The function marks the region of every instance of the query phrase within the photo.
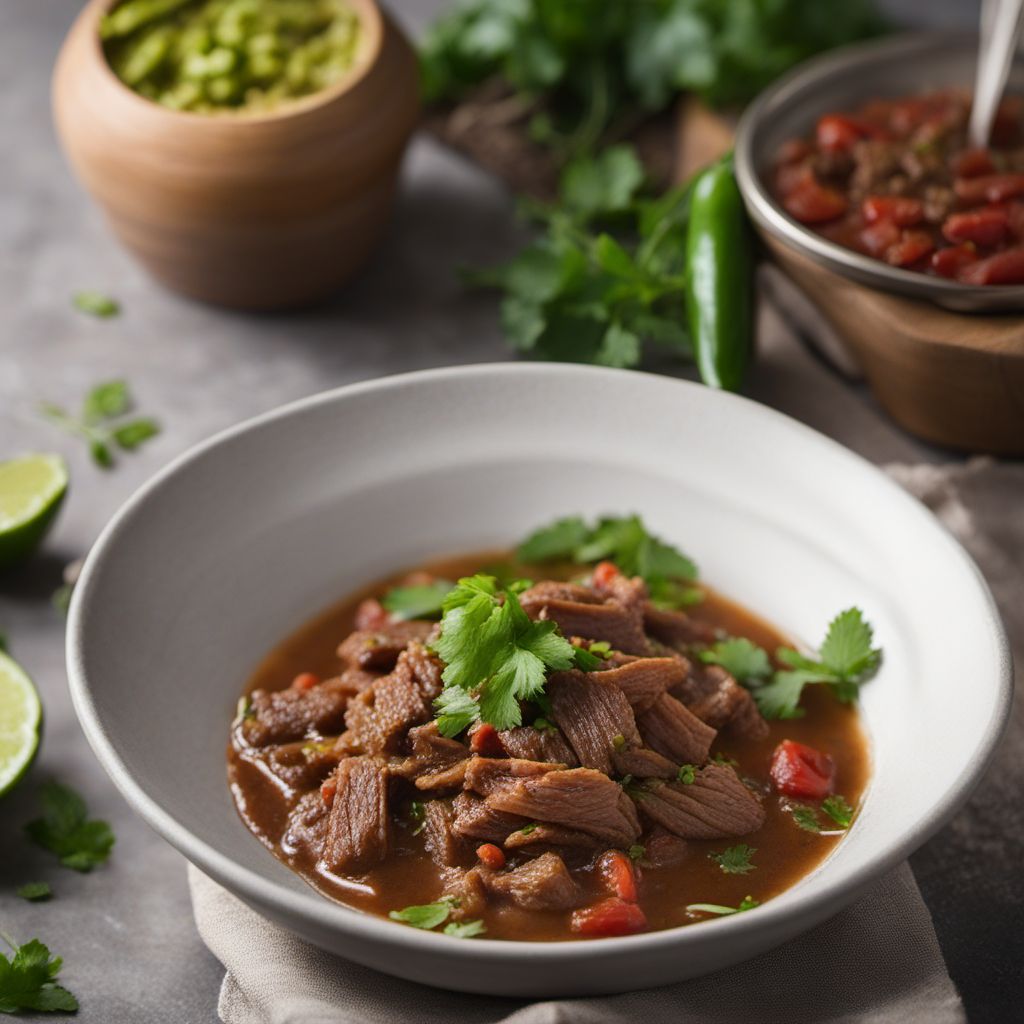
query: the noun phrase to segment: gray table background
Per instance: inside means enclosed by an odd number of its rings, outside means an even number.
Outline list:
[[[0,805],[0,928],[24,941],[36,934],[66,958],[66,981],[82,1001],[82,1022],[213,1022],[222,970],[198,939],[191,916],[183,860],[129,811],[90,753],[69,706],[63,660],[63,622],[49,604],[65,563],[84,554],[112,512],[143,481],[175,455],[211,433],[288,400],[331,386],[403,370],[506,358],[491,298],[463,292],[454,276],[457,266],[495,261],[512,251],[519,237],[510,201],[497,184],[425,139],[413,145],[391,231],[373,264],[333,303],[301,315],[251,317],[189,304],[157,288],[120,250],[68,173],[55,144],[48,109],[48,76],[61,39],[80,3],[76,0],[1,0],[0,25],[0,458],[23,449],[60,449],[72,463],[73,485],[65,510],[40,559],[0,584],[0,629],[40,687],[47,711],[45,744],[30,781]],[[1019,910],[1021,883],[996,872],[994,888],[977,894],[980,852],[966,849],[963,827],[950,826],[912,860],[953,974],[974,1020],[1012,1020],[1024,951],[1006,894],[1015,891]],[[127,376],[143,409],[163,421],[162,435],[107,475],[91,465],[78,444],[50,430],[33,411],[39,398],[72,404],[100,378]],[[21,824],[34,814],[34,784],[51,774],[76,785],[117,832],[117,847],[109,865],[86,877],[66,871],[21,839]],[[788,366],[784,352],[771,351],[760,361],[748,391],[753,397],[821,428],[826,417],[806,376]],[[878,416],[867,433],[860,415],[857,430],[830,430],[840,441],[881,461],[945,461],[951,457],[913,442]],[[975,3],[905,1],[886,5],[900,17],[934,23],[970,23]],[[109,322],[93,321],[68,307],[71,291],[91,287],[111,292],[123,302],[124,315]],[[53,883],[57,899],[34,906],[12,897],[14,886],[40,877]],[[392,5],[414,33],[440,4],[439,0],[403,0]],[[873,402],[863,389],[851,385],[845,400],[859,413]],[[999,810],[976,802],[996,830]]]

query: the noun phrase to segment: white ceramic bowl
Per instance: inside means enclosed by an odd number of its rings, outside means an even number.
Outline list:
[[[1007,717],[1010,698],[1010,654],[992,599],[974,564],[929,513],[869,464],[811,430],[754,402],[694,385],[636,373],[559,365],[507,364],[422,372],[348,387],[304,400],[232,429],[175,461],[129,501],[95,544],[76,590],[67,633],[72,698],[87,735],[107,771],[136,810],[191,861],[262,913],[326,949],[408,979],[488,994],[545,995],[613,992],[661,984],[721,968],[772,947],[829,917],[923,842],[955,812],[984,770]],[[884,668],[864,690],[863,712],[872,741],[874,772],[863,810],[848,836],[818,870],[754,912],[687,927],[626,938],[548,944],[450,938],[362,914],[321,897],[262,847],[238,818],[225,781],[225,751],[236,700],[255,664],[280,638],[348,590],[429,556],[514,543],[527,530],[559,514],[633,511],[696,558],[705,579],[799,638],[818,639],[834,611],[855,603],[866,611],[885,650]]]

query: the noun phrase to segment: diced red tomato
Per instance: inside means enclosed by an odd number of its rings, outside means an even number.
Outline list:
[[[619,568],[613,562],[607,561],[599,562],[593,571],[592,578],[593,585],[598,589],[604,589],[611,585],[616,578],[621,575]]]
[[[953,157],[951,161],[951,167],[955,176],[959,178],[970,178],[990,174],[996,169],[991,154],[988,150],[975,148],[963,151]]]
[[[321,784],[320,790],[321,796],[325,804],[330,808],[333,804],[337,789],[337,781],[335,775],[333,774]]]
[[[493,870],[499,870],[505,866],[506,860],[504,852],[496,845],[492,843],[484,843],[477,848],[476,853],[482,864]]]
[[[877,221],[867,226],[860,231],[860,240],[867,252],[874,256],[880,257],[884,255],[889,248],[897,244],[900,239],[900,229],[890,220],[886,219]]]
[[[636,902],[638,898],[636,874],[633,863],[626,854],[618,850],[611,850],[603,854],[599,863],[600,872],[613,895],[627,902]]]
[[[918,200],[910,197],[896,196],[867,196],[862,203],[862,214],[869,224],[885,219],[900,227],[910,227],[920,222],[924,217],[923,204]]]
[[[506,754],[497,731],[494,726],[487,723],[481,723],[472,730],[470,740],[470,748],[473,753],[487,757],[501,757]]]
[[[846,213],[848,203],[845,197],[834,189],[823,186],[811,177],[783,197],[783,206],[796,220],[806,224],[819,223],[836,219]]]
[[[956,278],[961,269],[978,260],[977,248],[973,243],[967,242],[959,245],[940,248],[932,254],[930,263],[931,267],[938,275],[949,278]]]
[[[357,630],[378,630],[390,622],[390,615],[378,600],[370,598],[361,602],[356,610],[354,623]]]
[[[936,246],[931,235],[923,231],[905,230],[902,234],[899,241],[887,249],[885,253],[885,260],[892,265],[904,267],[917,263],[929,255]]]
[[[294,689],[302,691],[310,690],[321,682],[320,677],[313,673],[309,672],[298,673],[293,680],[291,685]]]
[[[592,906],[575,911],[572,916],[571,927],[575,933],[591,937],[610,937],[636,934],[647,930],[648,926],[646,916],[636,903],[628,902],[616,897],[612,897]]]
[[[835,767],[831,757],[809,746],[790,740],[783,740],[773,752],[770,772],[773,783],[779,792],[789,796],[808,799],[820,799],[830,794],[834,784]]]
[[[777,194],[785,196],[808,184],[814,184],[816,180],[809,160],[779,165],[776,171],[775,185]]]
[[[974,285],[1017,284],[1024,283],[1024,248],[1015,248],[1002,251],[964,267],[957,275],[960,281]]]
[[[873,128],[861,120],[838,114],[829,114],[820,118],[817,124],[816,134],[817,142],[820,148],[833,152],[848,150],[858,141],[868,135],[877,133]]]
[[[945,221],[942,226],[942,234],[951,242],[973,242],[978,245],[987,246],[995,245],[1002,241],[1008,233],[1009,211],[1003,207],[987,207],[981,209],[952,214]]]
[[[988,174],[969,178],[957,178],[954,183],[955,194],[962,202],[974,204],[1001,202],[1024,194],[1024,174]]]

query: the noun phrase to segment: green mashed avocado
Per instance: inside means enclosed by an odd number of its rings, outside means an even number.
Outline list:
[[[359,19],[345,0],[124,0],[102,19],[100,31],[107,60],[119,79],[139,94],[172,109],[208,113],[224,111],[261,112],[328,87],[344,76],[355,63],[360,32]]]

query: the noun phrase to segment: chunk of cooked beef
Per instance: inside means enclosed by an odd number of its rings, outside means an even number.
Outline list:
[[[649,603],[644,607],[643,618],[644,629],[651,637],[673,648],[684,650],[693,645],[706,645],[714,642],[715,638],[714,628],[687,615],[683,612],[675,610],[661,609]]]
[[[542,580],[520,594],[520,603],[531,617],[535,617],[534,612],[538,613],[546,602],[556,600],[587,604],[602,604],[605,598],[591,588],[574,583],[551,580]]]
[[[424,805],[423,830],[425,848],[437,864],[443,867],[450,867],[465,863],[470,859],[471,852],[468,846],[454,831],[455,811],[451,799],[437,799],[427,801]]]
[[[616,771],[621,775],[630,775],[640,778],[654,778],[675,779],[678,774],[679,765],[658,752],[644,747],[630,749],[625,749],[616,753],[615,760]]]
[[[439,790],[462,789],[464,785],[467,768],[469,763],[468,759],[464,759],[447,767],[418,775],[413,782],[416,788],[422,791],[434,791]]]
[[[563,765],[515,758],[492,758],[475,756],[469,760],[465,781],[465,788],[485,796],[513,781],[564,769]]]
[[[761,715],[750,692],[740,685],[723,667],[715,665],[701,666],[694,665],[685,679],[672,689],[673,695],[683,702],[697,717],[716,729],[729,729],[741,736],[757,739],[767,736],[769,729],[767,723]]]
[[[659,826],[655,826],[641,838],[640,843],[645,848],[640,864],[655,868],[672,867],[681,863],[686,859],[688,852],[688,846],[687,841]]]
[[[576,768],[523,777],[495,787],[485,800],[488,805],[498,811],[518,815],[531,821],[552,823],[598,836],[617,846],[624,847],[635,841],[640,831],[635,809],[623,790],[605,774],[588,768]]]
[[[337,874],[356,874],[365,872],[385,858],[389,849],[388,776],[384,763],[372,757],[351,757],[342,760],[335,771],[336,790],[331,807],[326,838],[321,859],[327,869]]]
[[[574,751],[581,765],[609,774],[615,770],[615,755],[617,751],[639,747],[641,742],[632,710],[622,690],[614,684],[605,681],[606,672],[585,673],[577,670],[553,673],[545,689],[551,704],[551,715]]]
[[[452,825],[453,833],[460,838],[484,842],[503,843],[510,834],[531,824],[530,820],[519,815],[501,811],[488,804],[484,799],[464,791],[456,797],[453,804],[455,815]]]
[[[643,579],[639,576],[629,577],[617,572],[594,582],[592,586],[595,592],[605,599],[610,599],[627,608],[638,608],[642,611],[648,600],[649,594],[647,586]]]
[[[432,711],[430,703],[421,690],[408,663],[400,663],[391,674],[376,681],[370,688],[351,701],[344,718],[347,729],[340,742],[343,749],[375,755],[398,753],[408,732],[412,727],[430,721]]]
[[[323,848],[327,834],[330,809],[321,796],[319,789],[303,794],[288,815],[288,824],[281,840],[281,850],[288,855],[299,853],[318,859]]]
[[[555,621],[565,636],[577,636],[592,640],[606,641],[615,649],[634,654],[646,654],[649,650],[646,636],[643,629],[643,614],[641,607],[624,605],[613,599],[593,600],[597,595],[587,590],[585,599],[580,592],[586,588],[576,588],[571,598],[554,595],[564,593],[564,585],[553,585],[548,581],[526,590],[520,596],[520,603],[529,616],[534,619]]]
[[[495,871],[480,868],[476,869],[487,892],[499,900],[508,902],[527,910],[564,910],[577,906],[583,898],[583,894],[561,858],[553,852],[547,852],[512,869]]]
[[[619,666],[606,669],[601,673],[602,680],[616,685],[622,690],[635,713],[645,711],[668,689],[685,681],[687,673],[687,666],[675,658],[667,657],[652,658],[637,658]]]
[[[644,818],[683,838],[690,839],[710,839],[743,836],[760,828],[765,818],[765,811],[760,801],[741,781],[731,767],[713,764],[698,771],[692,784],[649,781],[631,791]]]
[[[335,748],[335,739],[319,741],[301,741],[264,748],[259,755],[267,771],[292,791],[302,791],[316,788],[338,764],[341,755]]]
[[[503,748],[511,757],[534,761],[561,764],[567,767],[575,767],[579,762],[558,727],[552,726],[538,729],[531,725],[526,725],[502,731],[498,735]]]
[[[663,693],[650,708],[637,716],[637,726],[646,746],[678,764],[689,763],[699,765],[707,760],[716,731],[691,712],[677,698]]]
[[[335,680],[329,680],[306,690],[291,687],[278,691],[256,690],[251,696],[251,715],[242,722],[241,732],[251,746],[260,747],[300,740],[311,734],[337,734],[342,728],[351,692]]]
[[[392,768],[393,773],[411,780],[422,774],[430,774],[446,769],[470,756],[469,748],[465,744],[441,735],[435,720],[408,730],[408,741],[411,752],[404,762]]]
[[[424,641],[433,628],[433,623],[417,620],[390,622],[374,630],[356,630],[345,639],[338,648],[337,653],[344,666],[386,672],[393,670],[399,656],[413,640]]]
[[[560,850],[592,850],[604,845],[603,840],[592,834],[581,831],[547,823],[532,823],[531,825],[510,833],[503,843],[507,851],[522,850],[532,853],[538,850],[556,848]]]
[[[407,666],[412,678],[417,684],[425,697],[432,701],[438,696],[443,688],[442,674],[444,666],[440,659],[430,651],[426,645],[418,640],[411,641],[406,650],[400,655],[396,664],[396,670],[401,670],[403,666]]]

